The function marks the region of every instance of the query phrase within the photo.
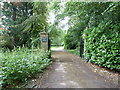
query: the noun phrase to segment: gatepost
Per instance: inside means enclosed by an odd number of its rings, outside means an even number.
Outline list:
[[[48,49],[48,33],[44,32],[41,32],[40,39],[41,37],[41,49],[45,50],[46,52]]]

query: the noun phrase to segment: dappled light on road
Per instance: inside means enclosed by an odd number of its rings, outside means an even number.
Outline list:
[[[64,47],[55,47],[57,48],[52,48],[53,51],[64,51]]]

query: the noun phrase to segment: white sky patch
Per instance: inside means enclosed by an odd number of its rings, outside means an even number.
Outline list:
[[[3,19],[7,17],[6,16],[2,16]]]
[[[51,24],[53,24],[55,19],[55,16],[54,11],[50,11],[52,12],[49,12],[48,22]]]
[[[58,27],[63,29],[64,30],[68,30],[69,28],[68,22],[70,18],[69,17],[65,17],[65,19],[60,22]]]
[[[65,17],[65,19],[60,21],[58,25],[58,28],[61,28],[63,30],[68,30],[69,27],[68,22],[70,18],[69,17]],[[53,24],[55,20],[55,15],[53,11],[52,10],[49,14],[48,21],[50,24]]]
[[[2,25],[2,22],[0,20],[0,25]]]
[[[63,30],[68,30],[69,28],[68,22],[70,18],[69,17],[65,17],[64,20],[61,20],[58,25],[58,28],[61,28]],[[50,11],[49,13],[48,20],[49,24],[54,24],[55,19],[56,20],[55,16],[57,15],[53,12],[55,11]],[[58,12],[58,14],[62,14],[63,10],[64,12],[65,3],[67,2],[62,2],[59,4],[61,8],[60,12]]]
[[[5,4],[2,2],[0,2],[0,5],[3,6]]]

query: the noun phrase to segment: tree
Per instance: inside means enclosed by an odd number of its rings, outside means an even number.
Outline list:
[[[32,46],[38,46],[40,44],[39,41],[40,32],[44,31],[44,28],[47,27],[47,22],[46,18],[47,10],[46,5],[47,7],[47,3],[43,2],[35,3],[37,2],[17,2],[9,3],[5,2],[3,8],[2,13],[3,11],[3,16],[7,17],[1,21],[3,22],[3,23],[9,31],[8,33],[11,37],[12,35],[14,39],[14,45],[17,46],[22,46],[24,44],[26,46],[32,47],[30,46],[34,45]]]

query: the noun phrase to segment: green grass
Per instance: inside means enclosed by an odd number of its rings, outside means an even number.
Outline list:
[[[80,55],[79,52],[79,48],[75,49],[69,49],[65,50],[68,51],[68,52],[78,56]]]
[[[75,49],[67,49],[69,50],[65,50],[73,54],[75,54]]]
[[[45,67],[47,67],[50,63],[51,59],[50,58],[50,52],[46,52],[40,49],[32,49],[22,48],[18,48],[16,49],[12,50],[14,51],[9,51],[9,50],[2,53],[0,61],[1,62],[0,69],[1,67],[0,72],[0,85],[6,87],[4,86],[14,87],[19,83],[27,81],[29,78],[35,75],[35,73],[40,72],[42,73],[44,71]]]

